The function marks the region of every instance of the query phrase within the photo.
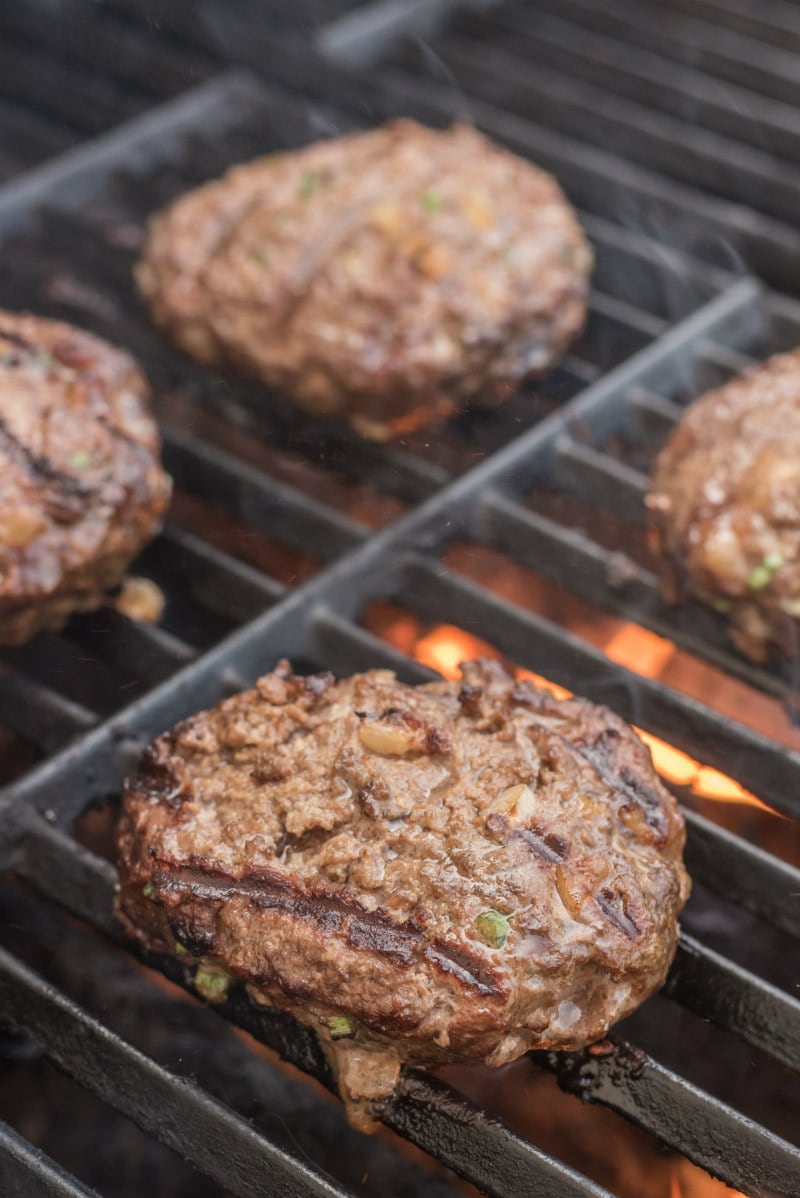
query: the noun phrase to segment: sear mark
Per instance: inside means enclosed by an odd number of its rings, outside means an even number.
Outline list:
[[[616,927],[631,939],[637,938],[640,933],[637,926],[627,913],[625,897],[609,888],[604,886],[597,895],[597,902],[606,915]]]
[[[365,912],[347,892],[334,893],[320,890],[308,894],[279,874],[265,871],[236,878],[207,863],[197,863],[192,867],[177,867],[163,860],[156,864],[152,877],[157,897],[190,895],[203,901],[225,901],[236,895],[244,895],[258,907],[281,911],[312,924],[325,935],[342,937],[352,947],[379,954],[406,968],[428,961],[459,981],[461,985],[486,996],[499,996],[504,992],[484,965],[458,946],[439,941],[426,946],[418,917],[399,924],[381,911]]]

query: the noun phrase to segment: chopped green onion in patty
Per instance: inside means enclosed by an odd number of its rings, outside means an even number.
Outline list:
[[[331,1037],[335,1040],[345,1038],[349,1038],[354,1035],[356,1028],[356,1022],[351,1018],[347,1016],[334,1016],[328,1020],[328,1026]]]
[[[220,1003],[225,1001],[230,987],[231,979],[227,972],[219,967],[214,965],[202,964],[197,970],[194,981],[197,992],[207,1001],[213,1003]]]
[[[477,916],[475,923],[479,933],[484,940],[496,948],[502,948],[506,942],[510,929],[510,917],[491,909]]]
[[[424,193],[422,199],[423,205],[427,212],[434,213],[440,211],[443,203],[441,195],[435,189],[429,188]]]
[[[784,555],[774,552],[767,555],[759,565],[755,567],[748,577],[747,582],[748,588],[752,590],[760,590],[768,584],[776,572],[785,562]]]

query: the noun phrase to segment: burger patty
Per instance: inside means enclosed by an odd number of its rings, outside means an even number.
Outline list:
[[[92,335],[65,324],[31,315],[0,311],[0,644],[21,644],[41,630],[61,628],[72,611],[96,607],[106,591],[121,582],[128,564],[156,531],[170,495],[170,480],[160,467],[158,433],[149,409],[149,390],[142,372],[128,355]]]
[[[774,649],[796,657],[800,617],[800,350],[776,356],[701,397],[686,412],[658,457],[647,501],[650,522],[660,562],[664,598],[673,603],[694,595],[726,615],[732,640],[744,654],[760,662]]]
[[[599,1038],[662,984],[677,943],[677,917],[690,888],[682,862],[684,826],[675,801],[655,776],[648,749],[614,713],[580,699],[560,701],[527,682],[516,682],[497,662],[477,661],[463,665],[463,681],[407,686],[382,669],[338,681],[329,674],[298,678],[285,661],[249,690],[187,720],[150,744],[137,777],[126,784],[118,836],[120,875],[118,916],[146,948],[200,957],[195,984],[202,995],[222,999],[232,981],[246,983],[253,1000],[288,1010],[318,1032],[334,1064],[353,1121],[368,1124],[374,1103],[392,1092],[402,1062],[434,1066],[459,1061],[509,1062],[530,1048],[575,1048]]]
[[[287,395],[307,411],[344,420],[366,437],[381,440],[445,419],[469,403],[497,404],[526,376],[546,372],[582,327],[592,255],[573,211],[553,178],[464,125],[441,132],[401,119],[373,131],[320,142],[295,152],[270,155],[243,166],[183,197],[155,217],[135,277],[157,323],[183,348],[204,362],[237,367]]]

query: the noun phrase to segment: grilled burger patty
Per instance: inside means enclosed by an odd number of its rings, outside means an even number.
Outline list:
[[[146,948],[200,956],[196,985],[207,997],[222,997],[231,978],[246,983],[254,1000],[285,1009],[317,1030],[333,1059],[354,1122],[369,1121],[371,1103],[391,1093],[402,1061],[432,1066],[455,1061],[508,1062],[532,1047],[573,1048],[595,1040],[661,985],[676,948],[678,915],[690,887],[681,859],[685,829],[675,801],[656,777],[648,751],[628,726],[606,709],[583,700],[559,701],[488,660],[465,664],[462,681],[410,687],[380,669],[337,682],[330,674],[296,677],[285,661],[248,691],[186,721],[150,744],[137,777],[127,783],[118,835],[120,871],[119,917]]]
[[[368,437],[380,440],[447,418],[470,402],[497,403],[524,377],[546,371],[582,327],[592,252],[555,179],[463,125],[441,132],[401,119],[376,129],[257,159],[182,197],[153,219],[136,279],[157,323],[185,350],[206,362],[237,367],[290,396],[305,410],[342,419]]]
[[[170,495],[170,480],[160,467],[158,433],[149,409],[149,390],[142,372],[128,355],[91,335],[61,322],[0,310],[0,644],[21,644],[43,629],[60,629],[72,611],[98,606],[107,590],[120,582],[129,563],[156,531]]]
[[[773,647],[796,656],[800,617],[800,350],[776,356],[710,392],[692,404],[668,440],[657,461],[647,503],[662,573],[664,598],[674,603],[693,595],[711,604],[728,617],[730,634],[739,649],[753,660],[765,660]]]

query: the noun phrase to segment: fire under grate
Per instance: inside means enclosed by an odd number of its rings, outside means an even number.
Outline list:
[[[800,755],[659,681],[625,669],[574,634],[445,569],[441,556],[455,538],[497,547],[703,656],[758,689],[792,703],[792,678],[745,664],[731,653],[712,617],[702,624],[661,607],[650,572],[536,510],[535,490],[543,480],[630,521],[641,502],[642,474],[609,447],[620,431],[655,444],[677,416],[677,405],[706,380],[735,369],[742,360],[799,341],[800,310],[791,302],[657,244],[597,215],[585,221],[599,258],[588,331],[553,377],[497,413],[466,416],[442,435],[391,448],[366,447],[327,427],[306,427],[276,402],[268,412],[248,384],[224,383],[168,351],[132,298],[129,269],[146,212],[232,161],[357,123],[352,113],[302,103],[233,72],[0,191],[0,231],[6,249],[0,303],[31,306],[84,323],[139,353],[167,414],[170,392],[187,387],[192,404],[230,423],[394,497],[405,511],[378,531],[178,424],[165,426],[165,456],[179,491],[203,497],[247,527],[260,528],[317,563],[316,573],[294,588],[174,523],[145,556],[147,571],[167,590],[187,593],[162,628],[133,624],[110,612],[80,620],[41,650],[5,652],[0,660],[0,694],[15,732],[36,746],[39,759],[6,786],[0,800],[2,863],[90,926],[119,941],[111,916],[115,870],[74,838],[73,825],[87,807],[115,793],[148,737],[249,682],[286,654],[300,666],[345,672],[383,665],[412,681],[430,673],[364,628],[361,617],[371,601],[392,600],[423,616],[486,632],[504,655],[561,685],[588,695],[706,764],[725,770],[776,810],[796,817]],[[66,1072],[236,1194],[336,1194],[345,1192],[302,1159],[271,1142],[218,1101],[153,1062],[3,948],[0,952],[0,1021],[11,1032],[28,1034]],[[604,1055],[570,1054],[542,1059],[566,1088],[624,1115],[732,1186],[754,1195],[795,1195],[800,1184],[800,1150],[617,1035]],[[384,1121],[488,1194],[595,1195],[608,1192],[485,1115],[450,1088],[420,1072],[407,1071]],[[684,933],[666,993],[787,1068],[800,1068],[800,1003],[784,990]],[[696,882],[794,937],[800,872],[688,809],[688,865]],[[299,1067],[331,1083],[314,1037],[285,1016],[254,1008],[235,989],[221,1012]],[[27,1193],[71,1195],[90,1193],[6,1128],[0,1174]],[[175,960],[149,961],[189,990],[192,974]]]

